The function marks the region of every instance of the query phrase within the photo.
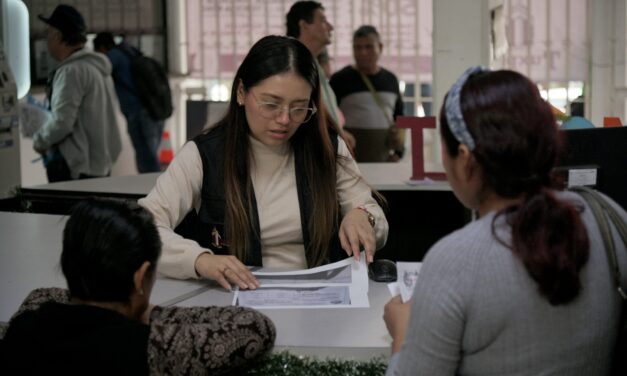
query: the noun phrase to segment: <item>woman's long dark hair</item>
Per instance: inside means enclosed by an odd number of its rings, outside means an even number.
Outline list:
[[[507,208],[496,216],[505,215],[512,228],[512,250],[522,261],[531,277],[538,283],[539,291],[553,305],[565,304],[575,299],[582,288],[578,273],[587,261],[589,253],[589,243],[586,230],[580,218],[579,211],[573,204],[557,199],[550,188],[551,184],[550,174],[557,160],[561,144],[561,140],[554,116],[548,103],[541,97],[535,84],[521,74],[511,71],[479,72],[469,77],[461,92],[461,107],[464,119],[476,144],[472,153],[481,170],[484,186],[504,198],[524,197],[522,204]],[[443,108],[440,113],[441,134],[448,154],[453,157],[457,156],[459,143],[452,134]]]
[[[300,42],[294,38],[282,36],[266,36],[254,44],[240,66],[234,78],[230,101],[227,113],[215,126],[225,128],[225,199],[226,203],[225,230],[231,253],[245,261],[252,237],[251,230],[253,190],[250,175],[250,156],[249,127],[246,119],[244,107],[237,105],[237,92],[240,81],[246,92],[265,79],[278,74],[292,72],[301,77],[312,86],[310,106],[315,106],[318,110],[308,122],[302,124],[290,140],[292,148],[303,150],[305,168],[308,186],[316,188],[310,190],[314,204],[312,216],[307,224],[311,240],[311,249],[306,249],[307,262],[309,267],[320,265],[328,258],[328,248],[333,232],[337,226],[338,206],[336,187],[336,152],[331,141],[331,134],[339,134],[338,128],[326,115],[326,110],[322,104],[318,73],[314,60],[309,50]]]

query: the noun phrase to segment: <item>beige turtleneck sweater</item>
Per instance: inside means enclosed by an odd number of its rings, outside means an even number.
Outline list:
[[[294,163],[294,156],[289,144],[273,147],[268,146],[251,137],[251,149],[252,153],[251,176],[258,208],[263,263],[264,267],[287,269],[300,269],[307,268],[303,242]],[[195,142],[188,142],[180,151],[170,166],[158,179],[156,185],[146,197],[138,202],[153,214],[163,245],[162,256],[159,265],[159,271],[168,276],[176,278],[197,278],[194,266],[196,258],[203,252],[211,252],[211,250],[200,246],[197,242],[182,237],[173,231],[191,209],[199,210],[201,200],[200,195],[203,176],[202,161]],[[351,209],[363,205],[374,215],[376,223],[375,234],[378,249],[384,245],[388,235],[388,224],[382,210],[372,197],[370,188],[366,182],[358,176],[361,175],[344,142],[340,140],[337,153],[347,159],[338,159],[337,178],[337,188],[342,217]]]

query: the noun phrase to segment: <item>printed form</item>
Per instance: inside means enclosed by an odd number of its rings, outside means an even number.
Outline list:
[[[260,287],[255,290],[235,290],[233,305],[266,309],[303,308],[362,308],[369,307],[367,266],[365,260],[365,256],[362,252],[359,263],[352,257],[330,264],[310,269],[280,272],[261,271],[252,271],[260,283]]]

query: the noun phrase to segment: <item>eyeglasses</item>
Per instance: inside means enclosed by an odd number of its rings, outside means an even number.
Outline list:
[[[291,121],[295,123],[304,123],[310,120],[311,118],[317,111],[316,107],[295,107],[291,108],[288,106],[283,106],[275,103],[259,101],[253,93],[249,91],[258,106],[260,115],[269,120],[275,119],[279,116],[286,110]]]

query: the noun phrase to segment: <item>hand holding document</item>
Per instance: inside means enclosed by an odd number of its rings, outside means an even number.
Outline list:
[[[367,267],[365,255],[361,254],[360,262],[351,257],[338,262],[310,269],[284,272],[257,271],[253,272],[261,285],[257,290],[236,290],[232,304],[255,308],[302,308],[369,307]]]
[[[388,288],[392,296],[401,295],[402,301],[405,303],[411,299],[418,277],[422,264],[421,262],[397,262],[396,264],[398,277],[397,282],[388,284]]]
[[[52,116],[44,104],[38,102],[31,96],[29,96],[26,102],[19,102],[19,114],[22,136],[28,138],[32,138],[35,133],[45,124],[49,121]]]

